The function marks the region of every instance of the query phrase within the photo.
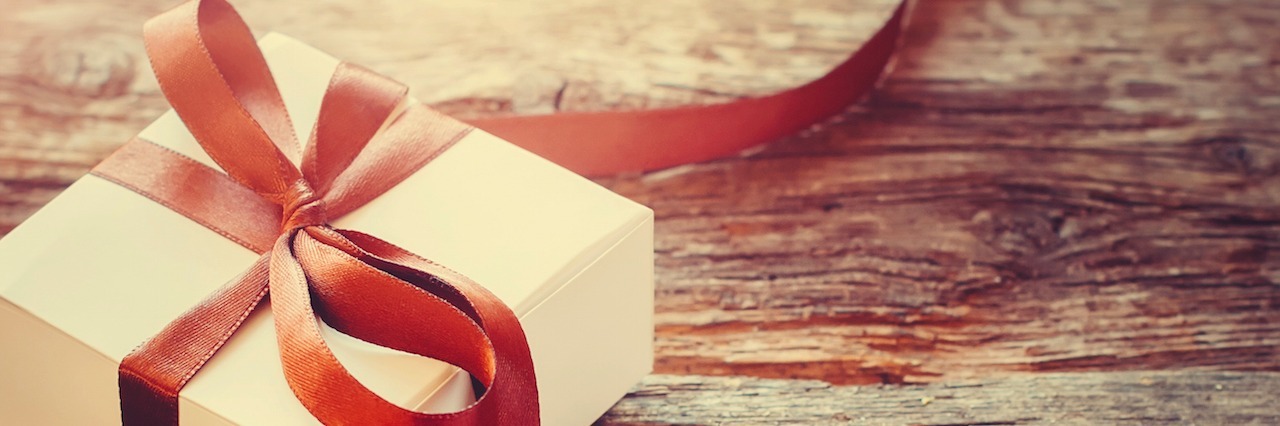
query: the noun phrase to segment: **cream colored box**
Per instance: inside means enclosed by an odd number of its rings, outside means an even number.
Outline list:
[[[536,367],[544,425],[587,425],[601,415],[652,367],[653,300],[652,211],[487,133],[476,130],[413,176],[364,207],[337,221],[334,226],[367,232],[465,274],[490,289],[515,310],[525,328]],[[0,241],[0,424],[93,425],[119,423],[116,371],[120,358],[206,295],[248,267],[256,254],[140,195],[91,175],[87,175]],[[293,396],[283,378],[269,309],[260,309],[181,394],[180,408],[183,425],[243,424],[290,425],[317,423]],[[365,384],[396,405],[428,411],[452,411],[466,406],[470,388],[464,374],[445,363],[373,346],[329,330],[326,337],[340,359]],[[337,60],[285,36],[269,34],[260,42],[300,134],[307,134],[318,112],[319,102]],[[171,110],[142,132],[142,136],[212,165]]]

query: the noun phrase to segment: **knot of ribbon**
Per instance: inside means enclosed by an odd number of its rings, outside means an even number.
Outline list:
[[[273,77],[247,26],[225,0],[194,0],[150,20],[144,31],[149,57],[164,94],[202,148],[222,171],[142,139],[133,139],[92,172],[146,196],[262,255],[250,268],[173,321],[123,359],[118,370],[122,418],[127,425],[177,425],[179,392],[269,295],[285,378],[298,399],[316,418],[327,424],[433,424],[448,425],[539,424],[538,394],[527,342],[515,314],[490,292],[464,276],[367,234],[334,228],[330,222],[379,196],[444,151],[473,128],[406,101],[405,86],[353,65],[339,65],[322,100],[319,117],[305,145],[300,144]],[[431,414],[404,409],[374,394],[344,368],[324,342],[317,319],[345,334],[381,346],[445,361],[469,372],[478,395],[475,404],[455,413]]]
[[[285,195],[282,212],[281,233],[285,234],[292,230],[310,226],[320,226],[326,224],[328,220],[323,199],[309,186],[304,179],[294,184]]]

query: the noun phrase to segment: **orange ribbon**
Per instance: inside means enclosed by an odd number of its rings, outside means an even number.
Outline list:
[[[405,99],[406,87],[353,65],[340,64],[323,99],[319,119],[304,152],[300,147],[276,85],[247,26],[224,0],[189,2],[148,22],[145,32],[148,53],[164,94],[198,142],[225,174],[154,144],[136,138],[92,171],[153,199],[263,255],[249,270],[204,300],[123,359],[119,368],[122,417],[127,425],[177,424],[178,392],[270,293],[281,359],[288,384],[306,409],[326,424],[539,424],[538,393],[526,338],[514,313],[491,293],[465,277],[369,235],[330,227],[327,220],[345,215],[400,182],[470,131],[470,127],[415,104],[379,132]],[[469,372],[482,392],[475,404],[454,414],[428,414],[409,411],[384,400],[359,383],[337,360],[321,338],[317,317],[338,331],[375,344],[448,362]]]
[[[470,120],[472,124],[582,175],[595,176],[637,171],[646,171],[719,158],[790,135],[837,114],[873,89],[886,69],[899,43],[909,7],[909,0],[903,0],[880,29],[847,59],[822,77],[805,85],[769,96],[713,105],[634,111],[565,113]]]
[[[536,381],[525,335],[514,313],[490,292],[462,275],[364,233],[331,228],[329,221],[351,212],[401,182],[473,129],[413,102],[399,116],[393,116],[406,97],[406,87],[359,67],[341,63],[332,78],[308,144],[301,148],[274,80],[247,26],[225,0],[193,0],[148,21],[145,30],[147,51],[164,95],[221,172],[153,143],[134,138],[91,172],[154,200],[262,255],[248,270],[178,318],[123,359],[118,372],[123,423],[177,425],[179,391],[270,295],[281,359],[287,383],[304,406],[325,424],[536,425],[540,422]],[[659,168],[718,157],[789,134],[836,113],[872,88],[894,52],[906,11],[905,1],[880,31],[833,72],[807,85],[772,96],[719,105],[630,112],[586,113],[476,120],[474,124],[583,174],[599,174]],[[448,362],[471,373],[478,402],[456,413],[426,414],[400,408],[365,388],[338,362],[321,337],[317,317],[338,331],[371,343]]]

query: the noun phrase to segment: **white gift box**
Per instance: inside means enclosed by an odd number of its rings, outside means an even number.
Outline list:
[[[333,224],[369,233],[467,275],[496,294],[517,313],[526,332],[537,374],[543,425],[587,425],[596,419],[651,370],[653,357],[652,212],[581,177],[477,129],[398,186]],[[258,255],[151,200],[91,174],[84,177],[0,241],[0,424],[91,425],[119,423],[117,368],[121,358],[199,300],[249,267]],[[279,360],[270,309],[264,305],[180,394],[180,420],[183,425],[243,424],[280,425],[317,424],[287,387]],[[396,405],[431,412],[455,411],[469,404],[470,385],[465,372],[438,361],[371,345],[327,329],[326,339],[340,360],[367,386]],[[269,33],[260,43],[300,135],[308,133],[337,60],[295,40]],[[143,131],[141,136],[213,166],[171,110]]]

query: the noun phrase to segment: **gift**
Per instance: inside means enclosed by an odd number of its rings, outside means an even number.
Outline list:
[[[189,19],[171,19],[155,31],[194,34],[228,86],[210,85],[190,61],[172,61],[169,80],[156,69],[166,94],[179,111],[164,114],[90,175],[85,176],[0,241],[0,424],[113,424],[138,407],[173,405],[179,424],[315,424],[319,422],[382,424],[389,419],[446,422],[459,419],[506,423],[591,424],[651,369],[653,360],[652,211],[489,134],[430,111],[396,91],[397,85],[279,34],[266,34],[258,43],[275,83],[253,76],[253,55],[228,55],[227,44],[252,35],[219,33],[244,26],[224,2],[208,0],[187,8],[210,28],[186,28]],[[279,150],[265,150],[237,132],[256,131],[234,122],[274,114],[284,126],[258,123],[260,134],[297,134],[298,147],[272,137]],[[153,63],[196,52],[155,45],[148,34]],[[218,100],[229,89],[251,107],[217,110]],[[215,337],[202,352],[183,353],[200,344],[210,332]],[[261,100],[277,88],[282,106]],[[166,394],[175,370],[180,391]]]

